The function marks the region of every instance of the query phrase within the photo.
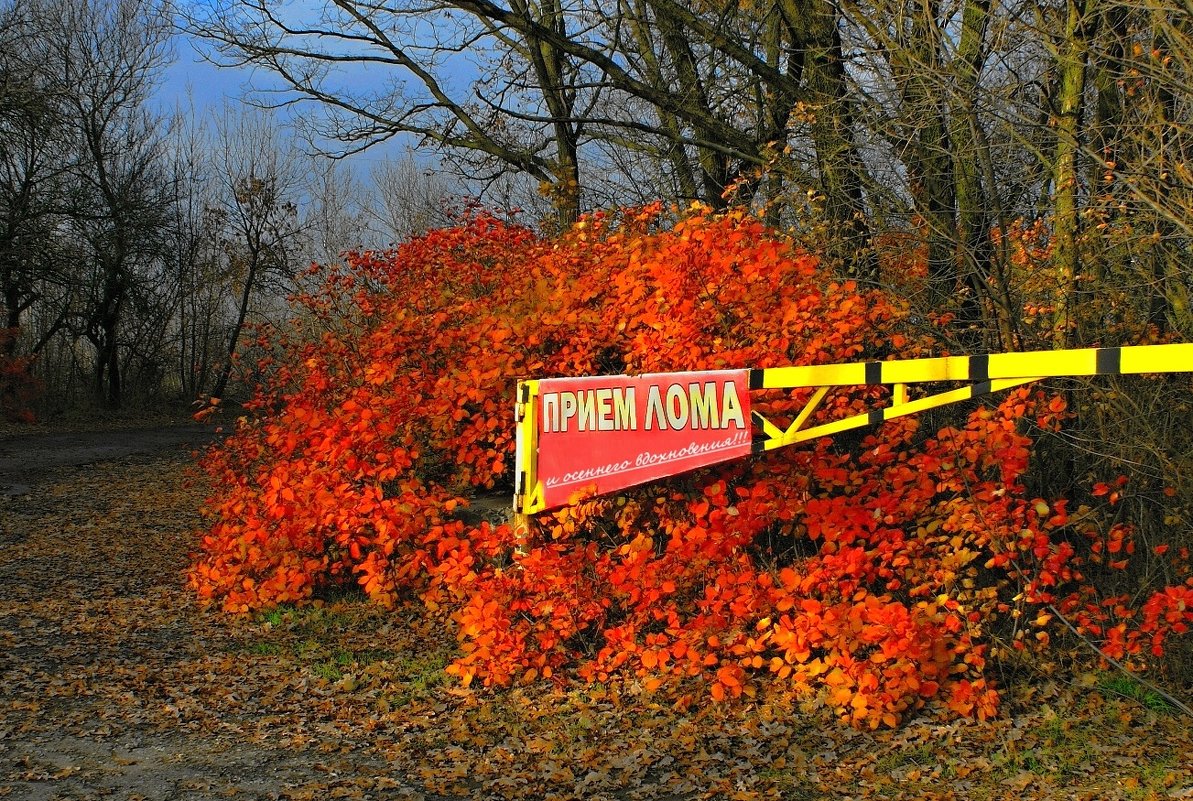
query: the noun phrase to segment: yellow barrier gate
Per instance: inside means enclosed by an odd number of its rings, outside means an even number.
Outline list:
[[[564,505],[559,499],[566,486],[581,485],[591,493],[599,494],[751,453],[759,453],[951,404],[1046,378],[1193,372],[1193,344],[1160,345],[1045,351],[761,369],[521,381],[518,385],[515,512],[521,516]],[[891,403],[865,413],[805,429],[805,425],[832,387],[886,385],[892,388]],[[740,427],[738,411],[748,410],[749,390],[815,388],[812,397],[790,425],[781,428],[754,410]],[[908,399],[908,384],[967,381],[966,386],[913,400]],[[552,464],[562,461],[567,466],[544,469],[539,448],[549,446]],[[548,397],[550,417],[544,422],[540,401]],[[651,445],[664,437],[670,437],[662,452]],[[607,442],[619,443],[609,451]]]

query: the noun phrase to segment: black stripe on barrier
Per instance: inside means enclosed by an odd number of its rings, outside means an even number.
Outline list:
[[[1121,374],[1121,348],[1117,347],[1111,348],[1100,348],[1096,350],[1095,358],[1096,362],[1096,374],[1101,375],[1117,375]]]
[[[749,369],[748,374],[748,388],[751,390],[758,390],[763,388],[764,384],[764,369]]]
[[[864,380],[866,385],[877,385],[882,383],[882,363],[875,361],[865,363],[864,374]]]
[[[524,383],[520,385],[521,401],[524,404],[529,402],[530,396],[530,389],[528,384]]]
[[[989,377],[989,354],[982,354],[969,357],[969,364],[968,377],[970,381],[981,382],[986,381]]]
[[[527,474],[525,470],[519,471],[518,486],[522,491],[519,495],[524,495],[527,490]]]
[[[754,440],[751,444],[751,454],[757,454],[764,453],[766,449],[766,444],[767,440]]]
[[[970,397],[972,398],[987,394],[993,391],[992,383],[989,379],[978,383],[970,387]]]
[[[877,409],[869,412],[868,415],[868,425],[875,425],[884,421],[884,409]]]

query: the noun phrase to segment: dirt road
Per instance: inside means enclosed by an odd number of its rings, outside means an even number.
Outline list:
[[[383,756],[358,750],[359,740],[317,718],[316,699],[330,694],[330,682],[301,666],[255,650],[261,630],[255,623],[202,612],[184,581],[189,552],[194,548],[205,487],[188,476],[189,451],[214,437],[212,427],[179,426],[79,434],[26,435],[0,440],[0,482],[21,482],[23,489],[0,496],[0,798],[45,801],[212,799],[301,799],[325,797],[342,777],[350,777],[351,797],[421,798],[433,798],[390,776]],[[303,655],[323,654],[307,644]]]
[[[215,424],[183,423],[124,429],[57,433],[37,433],[12,435],[0,438],[0,495],[16,495],[28,493],[31,484],[54,468],[75,467],[137,455],[163,455],[189,453],[215,440],[218,435]]]

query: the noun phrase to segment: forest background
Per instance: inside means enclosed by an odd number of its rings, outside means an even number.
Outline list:
[[[255,359],[233,360],[247,325],[281,321],[294,313],[284,297],[306,288],[309,263],[334,263],[344,249],[376,249],[453,220],[449,212],[478,203],[552,236],[566,232],[588,211],[661,202],[667,216],[688,208],[754,213],[822,260],[827,275],[906,302],[908,322],[954,353],[1188,340],[1193,173],[1190,158],[1191,10],[1183,0],[994,3],[988,0],[881,4],[848,2],[696,3],[647,0],[614,3],[310,3],[284,7],[248,0],[185,4],[8,0],[0,17],[0,282],[6,319],[0,353],[0,393],[14,415],[248,395]],[[1116,493],[1115,521],[1164,536],[1177,555],[1193,544],[1188,381],[1102,383],[1082,400],[1079,417],[1053,439],[1052,467],[1039,470],[1032,488],[1045,497],[1069,496],[1078,483],[1101,498],[1128,473],[1131,493]],[[204,41],[216,60],[253,67],[270,80],[257,105],[286,109],[301,136],[284,135],[269,109],[162,116],[150,99],[179,27]],[[436,172],[406,157],[378,167],[368,192],[334,159],[397,139],[438,157]],[[1132,570],[1142,587],[1168,574],[1167,547]],[[1179,648],[1167,668],[1186,683]]]
[[[225,393],[229,360],[244,323],[274,314],[309,262],[331,263],[347,248],[380,248],[450,219],[446,212],[472,199],[550,231],[566,229],[586,210],[650,203],[750,207],[824,257],[842,274],[903,294],[925,321],[948,319],[943,335],[971,351],[1150,341],[1189,334],[1189,7],[1182,2],[928,3],[571,3],[313,3],[274,12],[268,3],[54,2],[11,0],[3,7],[3,197],[0,268],[7,359],[36,356],[34,372],[57,407],[89,401],[111,407],[131,401]],[[176,25],[201,39],[214,59],[255,69],[253,100],[285,115],[243,107],[163,113],[154,89],[174,55]],[[417,149],[420,159],[387,158],[363,181],[340,161],[304,158],[305,151],[345,156],[395,140]]]

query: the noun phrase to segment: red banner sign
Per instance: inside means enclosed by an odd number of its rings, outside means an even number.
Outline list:
[[[734,370],[618,376],[547,379],[538,382],[537,409],[537,477],[542,486],[545,509],[566,504],[577,492],[606,493],[750,454],[752,437],[747,370]]]

